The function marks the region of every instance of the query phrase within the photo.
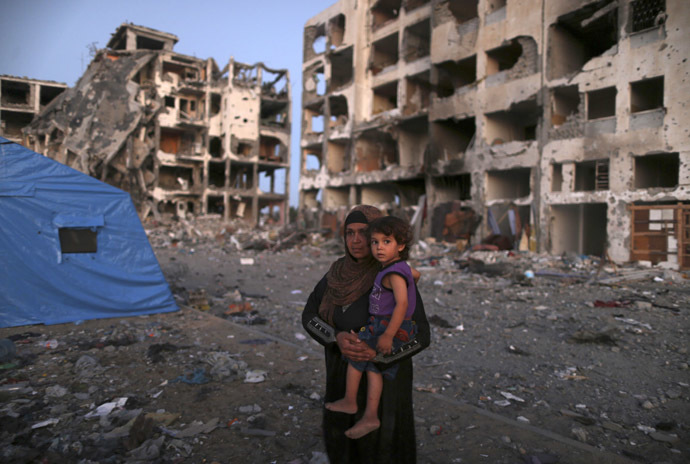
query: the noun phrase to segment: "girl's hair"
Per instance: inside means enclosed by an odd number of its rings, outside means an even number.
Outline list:
[[[384,216],[376,219],[370,223],[368,233],[381,233],[388,236],[392,236],[398,244],[404,244],[405,248],[400,253],[400,258],[403,260],[407,260],[409,256],[409,249],[413,239],[412,231],[410,225],[405,221],[397,217],[391,216]]]

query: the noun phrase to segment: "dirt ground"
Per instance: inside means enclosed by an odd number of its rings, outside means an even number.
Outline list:
[[[211,222],[186,225],[148,226],[150,241],[181,309],[174,313],[57,325],[0,329],[0,338],[12,338],[17,354],[0,369],[0,459],[4,462],[62,462],[327,463],[320,434],[324,374],[322,349],[303,332],[299,316],[311,289],[343,250],[337,240],[326,240],[318,234],[303,234],[299,242],[284,248],[275,233],[237,233],[226,226]],[[688,349],[690,282],[683,273],[639,266],[617,267],[585,256],[556,257],[531,253],[485,252],[461,253],[453,245],[428,242],[415,246],[410,262],[423,273],[419,285],[432,326],[432,346],[415,357],[415,409],[419,463],[581,463],[604,462],[684,463],[690,461],[690,377]]]

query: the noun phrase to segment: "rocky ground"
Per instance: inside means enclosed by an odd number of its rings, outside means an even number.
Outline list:
[[[326,463],[319,429],[324,383],[322,349],[303,332],[299,315],[313,286],[342,251],[340,243],[310,232],[247,232],[211,220],[146,226],[154,251],[182,309],[175,313],[57,325],[0,329],[0,337],[12,339],[17,356],[4,360],[0,372],[0,457],[3,462],[189,462]],[[425,242],[415,246],[411,263],[423,273],[419,285],[432,326],[432,345],[415,358],[415,406],[419,463],[486,462],[507,463],[688,462],[690,455],[690,357],[688,353],[690,276],[673,271],[637,266],[619,267],[587,257],[556,257],[529,253],[487,252],[460,253],[453,245]]]

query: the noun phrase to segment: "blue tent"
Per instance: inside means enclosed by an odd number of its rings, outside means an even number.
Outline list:
[[[128,193],[107,184],[0,137],[0,328],[33,324],[55,324],[83,320],[148,314],[178,310]]]

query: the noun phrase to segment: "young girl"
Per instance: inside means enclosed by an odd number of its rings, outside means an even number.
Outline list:
[[[404,220],[391,216],[375,219],[369,226],[372,254],[382,265],[382,269],[376,276],[369,300],[369,324],[361,329],[357,336],[382,354],[391,354],[393,350],[415,337],[416,327],[411,319],[415,309],[416,297],[415,279],[420,274],[412,270],[406,262],[412,237],[410,226]],[[354,414],[358,411],[356,397],[363,371],[367,371],[367,402],[364,414],[356,424],[344,433],[351,439],[357,439],[379,428],[378,408],[383,385],[383,375],[393,380],[397,372],[397,364],[380,372],[373,362],[352,362],[348,363],[345,398],[331,403],[326,403],[325,407],[332,411]]]

